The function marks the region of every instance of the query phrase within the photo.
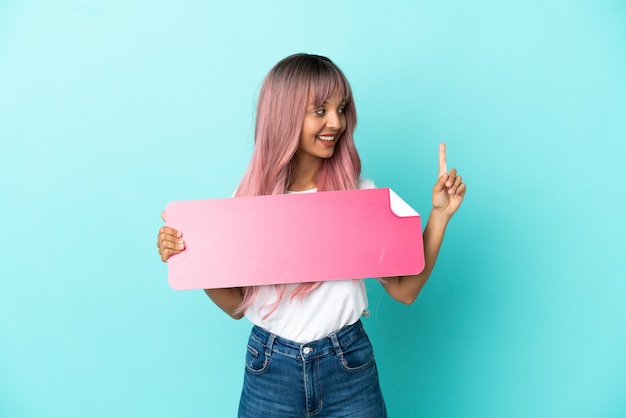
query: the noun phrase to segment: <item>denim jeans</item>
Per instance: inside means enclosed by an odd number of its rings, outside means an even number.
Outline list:
[[[359,320],[355,324],[347,326],[325,338],[304,344],[295,343],[272,334],[257,326],[253,327],[247,347],[244,383],[239,408],[239,418],[351,417],[358,418],[385,418],[387,414],[378,379],[378,374],[370,341]]]

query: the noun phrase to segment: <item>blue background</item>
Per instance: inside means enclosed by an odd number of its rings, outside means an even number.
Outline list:
[[[0,417],[235,417],[249,323],[229,319],[199,291],[171,291],[155,246],[161,211],[170,200],[231,196],[251,154],[255,104],[262,78],[276,61],[297,51],[327,55],[344,70],[354,89],[359,116],[356,137],[366,176],[382,187],[391,187],[427,217],[431,190],[437,174],[437,143],[447,141],[449,166],[457,166],[469,185],[466,201],[449,228],[436,270],[415,304],[407,307],[392,301],[375,281],[368,284],[372,316],[365,321],[376,351],[385,396],[391,417],[626,417],[626,277],[624,265],[624,157],[626,134],[626,3],[616,0],[560,1],[285,1],[30,1],[0,1],[0,180],[2,185],[0,275]]]

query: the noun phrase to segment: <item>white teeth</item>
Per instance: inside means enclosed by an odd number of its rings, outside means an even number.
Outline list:
[[[319,139],[325,141],[332,141],[336,138],[333,136],[323,136],[319,135],[318,138]]]

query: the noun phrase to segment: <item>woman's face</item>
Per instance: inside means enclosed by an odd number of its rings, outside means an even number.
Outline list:
[[[328,158],[332,157],[336,144],[340,137],[346,129],[346,119],[344,111],[345,105],[345,98],[336,92],[324,101],[321,105],[317,106],[310,101],[307,105],[299,142],[298,152],[301,157]]]

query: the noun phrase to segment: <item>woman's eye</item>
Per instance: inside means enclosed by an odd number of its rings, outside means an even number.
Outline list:
[[[317,111],[316,109],[316,114],[321,116],[325,114],[325,109],[318,109]]]
[[[338,113],[340,114],[344,114],[345,112],[345,108],[340,108],[339,110],[338,108]]]

